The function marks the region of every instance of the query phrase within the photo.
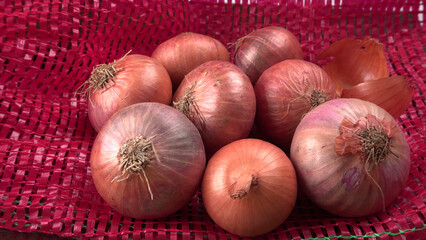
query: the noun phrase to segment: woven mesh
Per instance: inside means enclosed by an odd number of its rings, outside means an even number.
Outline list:
[[[411,105],[397,121],[404,131],[412,151],[410,175],[405,188],[396,201],[383,212],[364,218],[340,218],[323,212],[302,195],[290,217],[277,229],[261,237],[269,239],[365,238],[374,239],[425,239],[426,192],[425,188],[426,156],[425,122],[426,30],[423,18],[426,11],[419,0],[364,0],[340,0],[271,1],[238,1],[234,4],[222,0],[214,1],[132,1],[12,0],[2,0],[0,4],[0,228],[24,232],[35,232],[82,239],[155,239],[239,239],[214,224],[205,211],[199,191],[182,210],[164,219],[143,221],[125,217],[112,210],[97,193],[91,178],[89,159],[92,144],[96,135],[87,118],[87,100],[72,93],[88,78],[93,66],[121,57],[131,49],[136,53],[150,55],[158,44],[186,30],[210,35],[225,44],[233,42],[257,28],[270,25],[284,26],[295,34],[302,43],[305,59],[317,63],[316,56],[333,42],[345,37],[361,38],[367,34],[383,43],[391,75],[406,75],[415,89]]]

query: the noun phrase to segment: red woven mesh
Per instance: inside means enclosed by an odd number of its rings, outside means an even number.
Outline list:
[[[235,4],[218,1],[131,1],[13,0],[2,0],[0,4],[0,228],[26,232],[39,232],[83,239],[139,239],[143,238],[200,239],[237,239],[235,235],[229,234],[213,223],[206,213],[199,192],[194,196],[189,204],[180,211],[165,219],[144,221],[124,217],[111,209],[98,195],[92,182],[89,164],[90,150],[96,135],[87,118],[87,101],[80,96],[74,97],[73,92],[88,78],[93,66],[121,57],[132,48],[134,53],[150,54],[158,44],[183,31],[191,31],[209,35],[225,43],[233,42],[257,28],[269,25],[281,25],[296,34],[302,44],[306,60],[321,64],[314,57],[333,42],[345,37],[362,38],[367,34],[383,43],[391,75],[406,75],[415,88],[412,104],[398,120],[405,133],[412,151],[410,175],[406,187],[395,202],[383,213],[363,218],[339,218],[320,210],[305,198],[299,200],[291,216],[276,230],[261,237],[271,239],[349,238],[394,239],[420,239],[425,237],[426,193],[425,186],[426,156],[425,119],[426,40],[425,11],[419,0],[349,1],[314,0],[277,2],[273,1],[239,1]]]

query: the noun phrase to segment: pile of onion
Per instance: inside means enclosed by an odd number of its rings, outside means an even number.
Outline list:
[[[158,103],[139,103],[120,110],[108,121],[98,134],[92,149],[90,161],[93,180],[97,190],[107,204],[122,214],[131,217],[142,219],[160,218],[170,215],[184,206],[195,193],[199,186],[206,163],[204,148],[200,134],[193,124],[181,113],[172,107]]]
[[[282,27],[276,26],[272,26],[266,27],[254,31],[238,40],[235,44],[236,46],[234,54],[234,63],[245,72],[253,84],[253,86],[264,71],[273,65],[287,59],[303,59],[303,55],[300,43],[296,37],[289,31]]]
[[[249,134],[254,121],[256,106],[256,99],[252,84],[248,78],[240,69],[230,62],[220,61],[210,61],[201,65],[189,73],[176,91],[173,97],[173,106],[187,116],[195,125],[199,130],[203,139],[207,154],[210,156],[220,148],[225,145],[239,139],[246,138]]]
[[[267,139],[282,147],[289,148],[295,130],[304,115],[321,104],[337,97],[334,84],[322,68],[312,63],[302,60],[286,60],[274,65],[265,71],[261,76],[255,86],[256,102],[257,106],[256,117],[257,126]]]
[[[410,163],[410,150],[404,134],[399,128],[393,117],[383,109],[372,103],[357,99],[335,99],[321,105],[307,114],[302,120],[296,130],[291,147],[291,153],[290,157],[296,170],[299,182],[304,192],[320,207],[334,214],[345,217],[359,217],[373,214],[385,209],[397,197],[404,187],[408,178]]]
[[[297,194],[297,182],[295,172],[291,162],[281,149],[267,142],[256,139],[242,139],[231,143],[221,148],[209,161],[202,182],[202,197],[207,212],[214,222],[224,229],[237,235],[250,237],[260,235],[271,231],[284,222],[294,208]]]
[[[81,87],[89,86],[84,91],[89,101],[88,108],[88,116],[92,126],[98,132],[110,117],[119,110],[136,103],[145,102],[157,102],[165,104],[170,104],[172,96],[172,86],[171,81],[166,69],[156,60],[150,57],[138,54],[131,54],[111,63],[98,65],[92,72],[90,78]]]
[[[152,57],[158,60],[167,70],[171,78],[174,90],[176,90],[186,74],[200,65],[208,61],[215,60],[229,61],[230,59],[229,53],[225,46],[219,41],[209,36],[190,32],[184,32],[158,45],[152,54]]]

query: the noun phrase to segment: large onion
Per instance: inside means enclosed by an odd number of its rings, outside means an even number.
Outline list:
[[[383,109],[372,103],[357,99],[335,99],[321,105],[307,114],[300,123],[296,130],[291,147],[291,158],[303,189],[313,202],[324,209],[339,216],[350,217],[360,217],[379,212],[394,201],[405,185],[409,174],[410,158],[410,150],[404,134],[399,128],[393,117]]]
[[[337,97],[336,91],[333,83],[324,70],[315,64],[302,60],[297,60],[296,59],[283,61],[266,70],[259,79],[255,86],[255,91],[257,103],[256,121],[259,128],[264,135],[271,141],[282,147],[289,148],[295,129],[305,114],[319,105],[327,101]]]
[[[230,59],[229,52],[223,44],[217,40],[209,36],[190,32],[185,32],[167,40],[159,45],[152,54],[152,57],[156,59],[165,66],[172,80],[174,91],[178,87],[186,74],[187,74],[201,64],[211,60],[218,60],[229,61]]]
[[[113,114],[119,110],[130,105],[141,102],[157,102],[169,105],[172,97],[172,87],[170,78],[165,68],[155,59],[143,55],[133,54],[124,57],[112,63],[98,65],[93,71],[90,78],[84,83],[89,87],[85,90],[89,99],[88,109],[88,117],[94,129],[98,131]]]
[[[295,36],[289,31],[282,27],[276,26],[271,26],[256,30],[238,40],[236,44],[234,63],[243,70],[248,76],[254,85],[264,71],[273,65],[287,59],[303,59],[303,53],[299,42]]]
[[[202,195],[204,204],[209,215],[219,226],[232,233],[242,236],[255,236],[269,232],[279,226],[290,214],[295,205],[297,193],[297,184],[295,172],[291,162],[283,151],[270,143],[256,139],[243,139],[231,143],[223,147],[209,160],[202,182]]]
[[[157,103],[139,103],[120,110],[106,123],[97,136],[92,149],[90,161],[93,179],[96,188],[106,203],[119,212],[130,217],[145,219],[164,217],[178,210],[188,202],[199,186],[205,166],[205,155],[202,140],[198,131],[192,123],[181,113],[169,106]]]
[[[240,69],[230,62],[220,61],[210,61],[199,66],[188,74],[175,93],[173,97],[173,101],[174,107],[187,115],[199,130],[209,156],[223,146],[231,142],[248,136],[254,121],[256,106],[256,100],[253,88],[248,78]]]

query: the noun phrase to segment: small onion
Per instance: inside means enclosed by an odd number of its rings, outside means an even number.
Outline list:
[[[204,63],[189,73],[176,91],[173,97],[173,106],[185,114],[196,125],[200,132],[208,154],[209,156],[223,146],[231,142],[239,139],[246,138],[249,134],[254,121],[256,106],[256,100],[253,87],[248,78],[240,69],[230,62],[220,61],[215,60]]]
[[[291,153],[290,157],[296,169],[297,175],[303,190],[312,201],[322,208],[334,214],[345,217],[361,217],[379,212],[394,201],[404,187],[408,178],[410,163],[410,150],[404,135],[391,115],[373,103],[357,99],[345,99],[335,99],[321,105],[307,114],[300,123],[296,130],[291,147]]]
[[[261,131],[269,140],[282,147],[289,148],[295,129],[305,114],[319,105],[327,101],[337,97],[334,84],[322,68],[312,63],[302,60],[297,60],[296,59],[283,61],[266,70],[259,79],[255,86],[255,90],[257,105],[256,119],[257,125]]]
[[[88,109],[88,117],[94,129],[98,132],[108,119],[119,110],[130,105],[141,102],[157,102],[169,105],[172,97],[172,87],[170,78],[165,68],[155,59],[143,55],[133,54],[124,57],[112,63],[99,65],[93,70],[90,78],[81,86],[88,85],[88,87],[85,91],[89,100]]]
[[[296,37],[289,31],[282,27],[276,26],[271,26],[256,30],[241,38],[236,43],[236,47],[234,55],[235,64],[245,72],[253,84],[253,86],[264,71],[273,65],[287,59],[303,59],[303,55],[300,43]]]
[[[265,141],[256,139],[243,139],[231,143],[221,148],[209,161],[202,182],[202,194],[203,202],[208,214],[214,222],[224,229],[234,234],[251,237],[263,234],[273,230],[286,220],[295,206],[297,191],[297,182],[295,172],[291,162],[281,149]]]
[[[191,198],[199,187],[206,162],[204,148],[200,134],[193,124],[181,113],[169,106],[158,103],[141,103],[132,105],[117,112],[105,125],[98,134],[93,146],[90,159],[93,180],[97,190],[107,204],[122,214],[131,217],[142,219],[160,218],[171,214],[183,207]]]
[[[152,54],[152,57],[156,59],[165,66],[171,78],[174,91],[178,87],[186,74],[187,74],[201,64],[211,60],[218,60],[229,61],[230,59],[229,52],[223,44],[217,40],[209,36],[190,32],[184,32],[162,43],[156,48]]]

